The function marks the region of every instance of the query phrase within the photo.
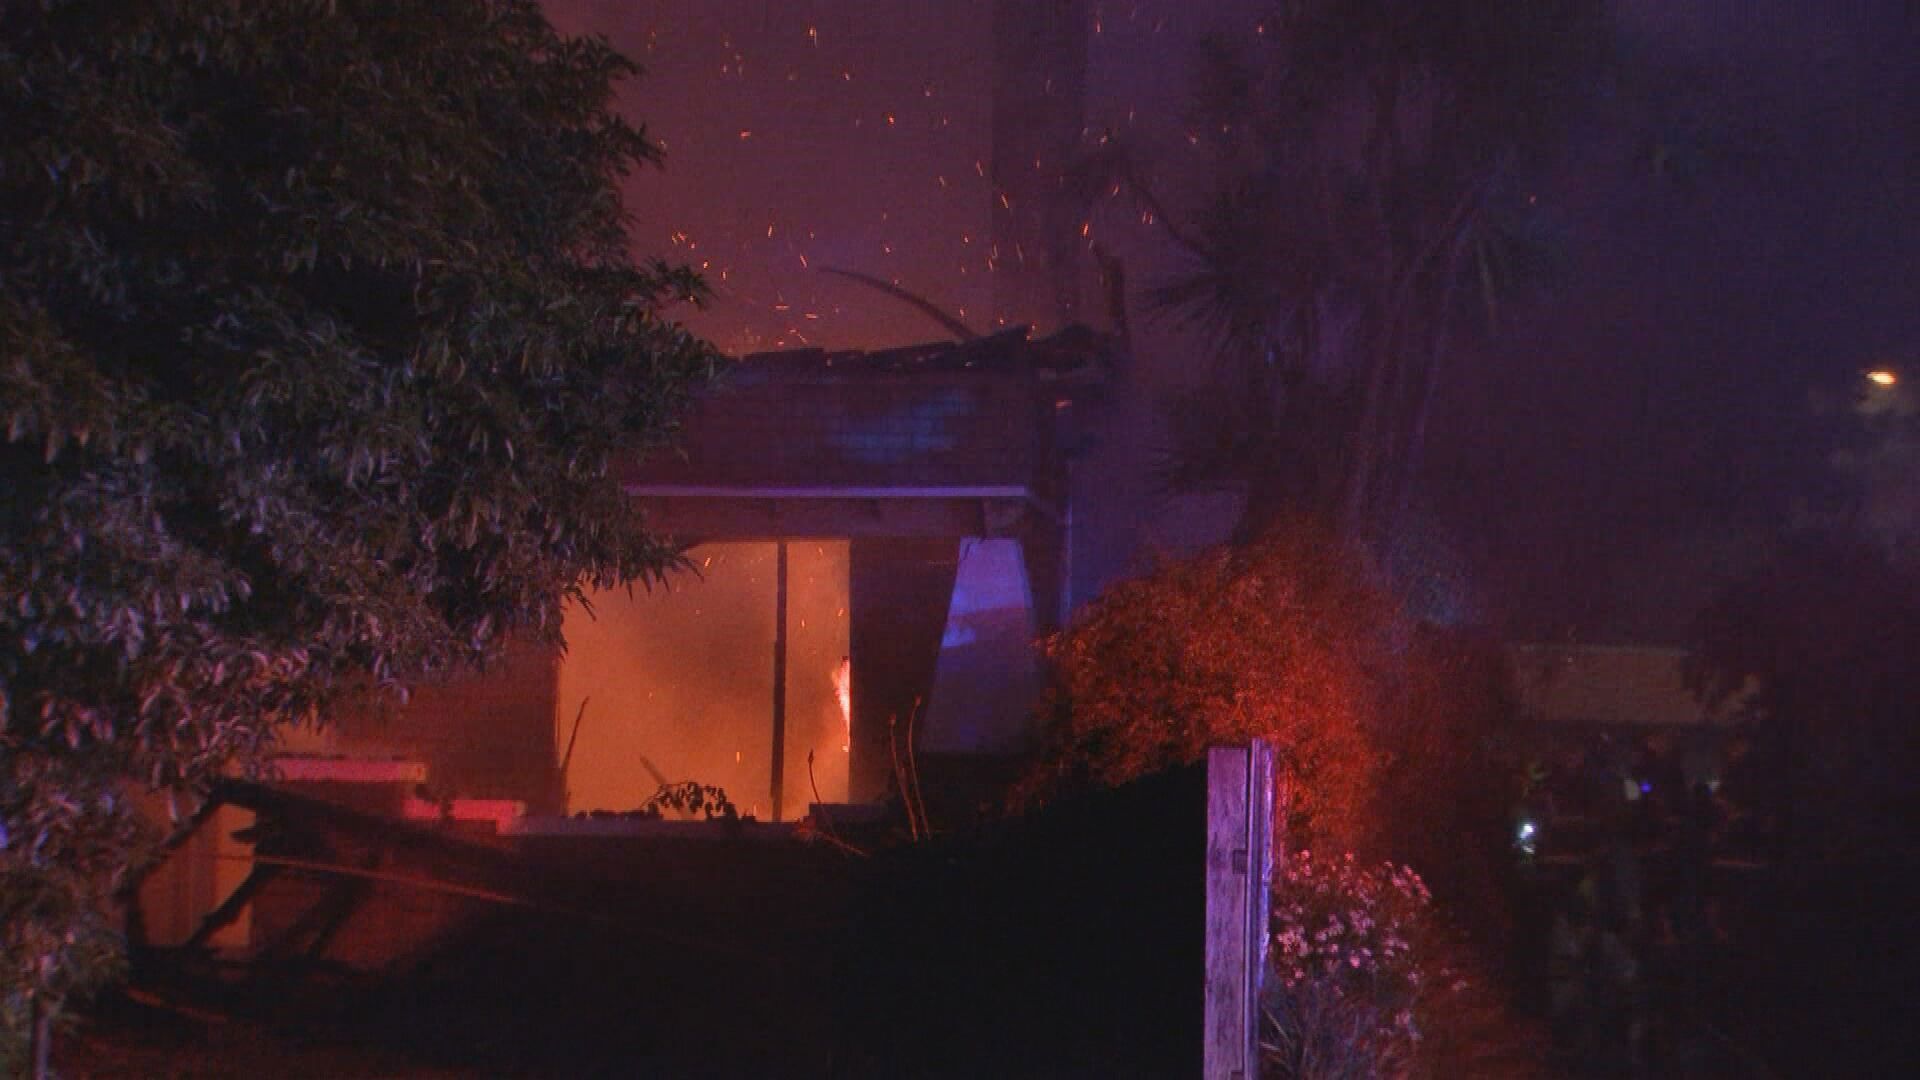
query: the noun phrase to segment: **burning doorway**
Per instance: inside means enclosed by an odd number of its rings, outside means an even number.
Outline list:
[[[570,609],[564,627],[569,648],[560,665],[555,742],[565,760],[566,812],[633,811],[664,783],[692,780],[722,787],[743,813],[782,821],[800,817],[815,798],[836,803],[848,798],[849,741],[845,662],[849,652],[849,544],[843,540],[706,543],[689,552],[699,575],[678,575],[669,588],[601,591],[590,596],[591,611]],[[780,632],[781,577],[785,576],[785,635]],[[776,670],[784,666],[781,694],[775,694]]]

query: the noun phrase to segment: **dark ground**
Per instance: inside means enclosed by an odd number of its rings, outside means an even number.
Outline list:
[[[540,907],[497,907],[396,976],[371,981],[335,967],[289,964],[225,971],[193,956],[154,951],[137,960],[134,995],[105,1002],[59,1048],[63,1077],[592,1077],[597,1076],[914,1077],[1129,1076],[1176,1077],[1197,1071],[1200,1019],[1204,775],[1189,769],[1054,806],[1030,818],[852,858],[826,845],[772,844],[717,827],[700,840],[569,840],[528,851],[521,869],[539,887]]]
[[[59,1077],[77,1080],[232,1080],[359,1080],[364,1077],[396,1080],[441,1080],[480,1075],[477,1071],[430,1067],[392,1050],[373,1045],[316,1040],[312,1035],[211,1013],[186,1014],[116,996],[97,1004],[76,1028],[57,1037],[52,1061]]]

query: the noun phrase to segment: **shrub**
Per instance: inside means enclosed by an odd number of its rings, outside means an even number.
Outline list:
[[[1275,886],[1262,1035],[1263,1074],[1298,1080],[1392,1077],[1529,1077],[1541,1074],[1545,1048],[1541,1033],[1519,1022],[1479,971],[1470,952],[1439,916],[1423,878],[1409,867],[1389,862],[1366,864],[1349,855],[1321,861],[1304,851],[1291,856]]]
[[[1265,997],[1265,1049],[1269,1070],[1288,1077],[1374,1076],[1405,1071],[1421,1042],[1420,1003],[1432,971],[1423,971],[1423,944],[1430,936],[1430,894],[1416,872],[1390,863],[1369,868],[1349,854],[1340,859],[1315,861],[1308,850],[1291,855],[1276,888],[1271,923],[1269,980]]]
[[[1415,864],[1449,896],[1489,907],[1513,791],[1502,755],[1513,713],[1505,653],[1495,643],[1470,633],[1420,624],[1410,617],[1355,546],[1319,525],[1294,521],[1246,547],[1222,547],[1112,587],[1070,629],[1047,642],[1056,675],[1050,702],[1055,714],[1040,765],[1022,788],[1030,796],[1077,784],[1111,785],[1200,758],[1209,746],[1261,737],[1274,743],[1286,800],[1285,834],[1291,845],[1353,852]]]
[[[1389,678],[1409,628],[1354,550],[1317,526],[1295,525],[1277,530],[1256,544],[1211,551],[1110,588],[1073,628],[1047,643],[1056,676],[1052,702],[1058,714],[1038,769],[1025,786],[1029,795],[1082,784],[1113,785],[1199,758],[1213,745],[1260,737],[1272,740],[1288,797],[1286,829],[1292,843],[1354,849],[1377,830],[1370,816],[1382,758],[1372,735],[1390,693]]]

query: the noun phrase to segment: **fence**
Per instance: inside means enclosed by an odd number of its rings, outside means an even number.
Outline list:
[[[1270,887],[1273,871],[1272,827],[1274,802],[1273,757],[1270,744],[1255,739],[1245,746],[1211,748],[1207,759],[1205,909],[1205,978],[1203,1074],[1208,1080],[1242,1080],[1259,1075],[1258,1043],[1261,982],[1266,966]]]

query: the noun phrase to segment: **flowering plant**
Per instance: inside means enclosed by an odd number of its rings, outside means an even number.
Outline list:
[[[1375,867],[1358,863],[1352,854],[1333,860],[1316,860],[1305,850],[1289,856],[1277,886],[1271,915],[1270,978],[1265,998],[1268,1062],[1282,1075],[1389,1075],[1405,1072],[1421,1036],[1416,1009],[1424,981],[1422,944],[1430,918],[1431,896],[1417,872],[1388,862]]]

